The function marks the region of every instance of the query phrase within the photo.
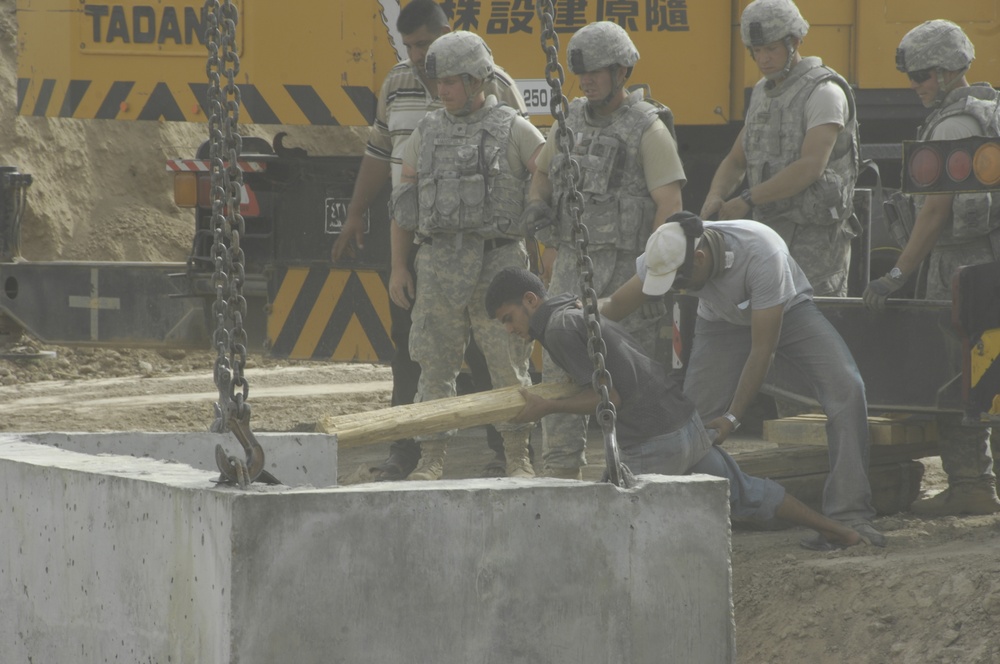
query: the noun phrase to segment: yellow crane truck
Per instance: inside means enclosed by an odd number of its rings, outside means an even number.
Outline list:
[[[256,139],[243,144],[243,204],[250,338],[276,356],[344,361],[386,361],[391,354],[385,281],[388,261],[387,216],[384,197],[371,211],[368,249],[351,263],[332,266],[328,256],[345,214],[360,156],[338,157],[308,154]],[[86,119],[205,122],[207,82],[204,0],[17,0],[19,68],[16,105],[21,115]],[[212,295],[212,229],[206,149],[171,161],[178,203],[195,209],[192,250],[186,263],[166,265],[13,262],[7,250],[0,258],[0,312],[46,342],[70,344],[207,344],[203,320]],[[240,0],[236,39],[240,61],[241,122],[355,128],[372,124],[381,80],[406,51],[394,25],[400,9],[398,0]],[[555,0],[554,28],[560,37],[563,63],[569,35],[590,21],[611,19],[627,29],[642,54],[630,83],[643,86],[674,111],[680,153],[687,169],[686,207],[698,210],[714,169],[738,133],[751,88],[760,75],[739,37],[739,15],[749,0]],[[886,186],[899,186],[901,142],[912,137],[926,112],[894,65],[894,49],[907,30],[929,18],[948,18],[963,26],[979,53],[970,76],[977,81],[1000,74],[1000,0],[797,0],[811,26],[801,51],[818,56],[846,77],[856,91],[863,157],[879,163]],[[968,404],[968,375],[965,396],[944,358],[943,342],[932,333],[921,334],[914,344],[884,344],[949,322],[952,309],[920,302],[898,303],[890,314],[876,320],[849,298],[828,309],[859,358],[873,406],[899,410],[955,409]],[[487,40],[497,60],[517,81],[534,123],[551,125],[536,0],[441,0],[454,28],[476,31]],[[852,293],[861,294],[871,260],[879,274],[895,260],[879,219],[863,237]],[[17,210],[23,206],[27,177],[10,167],[0,178],[4,184],[1,248],[16,244]],[[988,398],[1000,391],[995,336],[976,367]],[[996,293],[975,328],[1000,326]],[[57,303],[45,296],[68,282],[81,291]],[[575,77],[569,76],[564,90],[570,99],[578,94]],[[997,412],[997,405],[982,401],[974,409]],[[970,348],[983,341],[973,335]]]

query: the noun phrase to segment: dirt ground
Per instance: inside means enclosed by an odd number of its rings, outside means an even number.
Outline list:
[[[740,663],[933,662],[984,664],[1000,662],[1000,516],[925,520],[904,514],[879,518],[876,525],[890,537],[887,549],[864,547],[827,555],[798,548],[803,531],[757,532],[738,531],[733,534],[733,568],[738,651]],[[22,255],[29,260],[184,260],[190,245],[192,214],[173,206],[165,159],[192,156],[207,134],[203,126],[178,123],[57,120],[16,116],[16,1],[0,0],[0,136],[5,162],[35,176],[23,222]],[[212,381],[213,354],[39,347],[28,339],[0,338],[0,431],[194,431],[208,428],[217,391]],[[309,430],[320,416],[387,406],[391,383],[387,366],[279,362],[251,356],[247,370],[255,431]],[[364,139],[359,129],[291,128],[288,144],[308,147],[315,154],[358,153]],[[490,458],[480,430],[451,448],[446,476],[474,477]],[[383,458],[384,447],[357,449],[341,456],[345,473]],[[940,491],[945,483],[938,459],[928,459],[924,490]],[[592,441],[585,479],[598,480],[603,461],[599,443]],[[283,127],[243,127],[242,134],[271,137]],[[758,449],[767,443],[745,439],[731,443],[732,451]]]
[[[838,553],[817,553],[801,549],[797,542],[808,533],[797,529],[773,532],[734,531],[732,541],[738,660],[741,664],[867,662],[993,664],[1000,660],[1000,516],[924,520],[905,513],[878,518],[875,525],[890,537],[887,548],[859,547]],[[194,431],[208,428],[218,391],[212,380],[213,353],[201,352],[78,349],[43,347],[23,340],[0,345],[0,431]],[[386,366],[362,364],[324,364],[270,360],[251,356],[247,369],[255,431],[311,430],[319,417],[388,406],[392,379]],[[491,457],[482,430],[474,430],[450,447],[446,477],[475,477]],[[385,446],[352,449],[339,456],[342,476],[383,459]],[[590,440],[585,480],[598,481],[604,464],[599,436]],[[926,459],[925,492],[939,491],[946,483],[938,459]],[[735,454],[772,445],[748,437],[727,444]]]

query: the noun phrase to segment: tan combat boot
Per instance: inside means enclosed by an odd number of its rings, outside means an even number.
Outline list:
[[[974,515],[986,515],[1000,512],[1000,500],[997,496],[995,485],[991,482],[960,483],[952,486],[933,497],[916,501],[910,506],[910,511],[918,515],[931,517],[942,516]]]
[[[534,478],[535,474],[529,456],[528,448],[529,442],[529,432],[525,431],[503,431],[505,457],[506,461],[506,476],[512,478]]]
[[[582,468],[564,468],[546,467],[545,472],[545,477],[563,479],[582,480]]]
[[[442,477],[444,460],[446,451],[446,443],[443,439],[435,441],[421,441],[421,457],[416,467],[406,479],[414,481],[436,481]]]

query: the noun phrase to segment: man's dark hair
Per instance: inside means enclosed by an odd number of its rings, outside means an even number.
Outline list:
[[[545,285],[538,276],[523,268],[507,267],[494,276],[487,290],[485,297],[485,304],[487,315],[492,319],[496,317],[497,310],[503,305],[511,303],[521,303],[525,293],[530,292],[534,293],[544,300],[547,295]]]
[[[434,0],[411,0],[400,12],[396,25],[398,31],[403,35],[409,35],[424,27],[433,33],[440,34],[444,28],[448,27],[448,18],[442,7]]]

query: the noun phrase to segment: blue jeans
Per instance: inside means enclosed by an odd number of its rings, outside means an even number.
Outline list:
[[[705,474],[725,478],[729,481],[731,514],[738,517],[768,520],[774,517],[775,510],[784,498],[784,488],[771,480],[752,477],[742,472],[732,457],[720,448],[712,444],[699,417],[696,412],[685,426],[676,431],[649,439],[640,444],[620,449],[621,460],[635,474],[683,475],[693,473]]]
[[[871,490],[867,475],[870,445],[864,384],[854,360],[840,335],[810,299],[785,312],[776,354],[764,383],[795,394],[817,399],[827,417],[826,431],[828,443],[830,472],[823,491],[823,513],[836,520],[849,524],[870,520],[875,514],[871,501]],[[751,347],[750,327],[719,321],[709,321],[699,317],[695,327],[695,337],[685,380],[685,392],[695,403],[698,411],[706,422],[722,415],[729,407]]]

